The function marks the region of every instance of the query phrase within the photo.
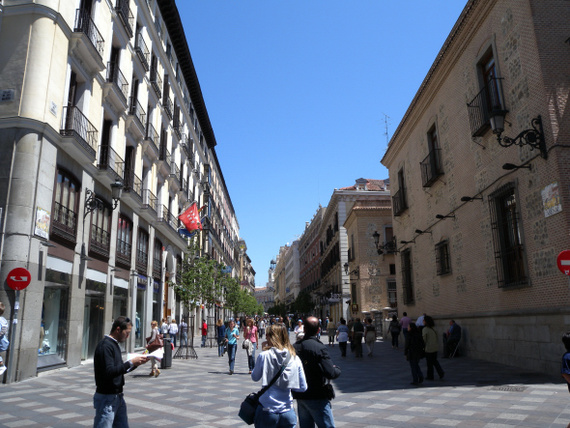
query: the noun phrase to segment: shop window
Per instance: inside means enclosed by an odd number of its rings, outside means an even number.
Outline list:
[[[492,227],[499,287],[507,287],[518,286],[527,284],[527,277],[525,271],[525,265],[524,248],[522,243],[520,219],[518,211],[518,203],[514,183],[508,183],[490,195],[489,201],[491,210],[491,227]]]
[[[64,245],[71,246],[76,243],[77,222],[77,212],[80,188],[79,183],[71,174],[64,170],[58,168],[53,198],[53,212],[51,232],[53,239],[58,241]]]

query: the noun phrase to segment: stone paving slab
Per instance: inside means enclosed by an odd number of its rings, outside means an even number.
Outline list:
[[[570,421],[570,394],[558,374],[547,375],[464,357],[439,360],[446,374],[443,380],[427,381],[420,387],[412,387],[410,369],[401,350],[392,350],[390,343],[378,340],[373,357],[356,358],[350,353],[343,359],[337,346],[328,348],[334,361],[342,370],[342,376],[333,382],[337,395],[333,403],[333,411],[337,427],[375,427],[394,428],[447,427],[470,428],[544,427],[565,428]],[[261,388],[249,377],[245,351],[238,349],[235,375],[228,375],[227,357],[218,358],[216,348],[197,348],[198,359],[174,359],[172,368],[163,370],[159,378],[149,377],[150,365],[145,365],[126,376],[125,394],[131,426],[222,427],[246,427],[237,415],[240,403],[247,394]],[[94,411],[92,405],[94,383],[92,362],[86,362],[78,367],[47,372],[36,378],[8,385],[0,385],[0,427],[73,427],[92,426]],[[420,364],[425,375],[425,360]]]

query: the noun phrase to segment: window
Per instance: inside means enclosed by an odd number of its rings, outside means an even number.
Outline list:
[[[131,263],[132,233],[132,222],[125,216],[121,215],[118,222],[116,259],[116,263],[126,268],[130,268]]]
[[[514,183],[508,183],[490,195],[489,199],[491,211],[491,226],[493,231],[494,245],[499,287],[507,287],[524,285],[528,282],[525,273],[524,249],[522,243],[520,228],[520,221],[517,206],[517,200]]]
[[[90,247],[89,251],[91,255],[105,259],[109,259],[110,235],[110,225],[112,209],[109,205],[104,204],[102,208],[94,210],[91,215]]]
[[[137,243],[137,248],[136,267],[138,272],[144,274],[142,275],[147,275],[148,258],[149,244],[149,236],[145,229],[139,228],[138,232]]]
[[[57,180],[55,186],[53,202],[53,219],[51,233],[54,237],[65,243],[75,244],[76,240],[77,218],[77,207],[80,187],[77,180],[69,173],[63,170],[58,170],[57,175]]]
[[[155,239],[153,257],[153,277],[159,281],[161,280],[162,266],[162,245],[161,240]]]
[[[437,129],[434,123],[427,135],[428,145],[428,156],[420,163],[423,187],[430,187],[443,173],[440,154],[441,150],[439,146],[438,135]]]
[[[413,280],[412,272],[411,251],[410,249],[404,249],[401,254],[401,259],[403,290],[403,298],[404,304],[409,305],[414,303]]]
[[[495,110],[506,110],[502,93],[501,79],[498,75],[497,66],[493,49],[491,48],[483,55],[478,63],[477,72],[480,84],[480,91],[468,105],[469,118],[471,127],[472,136],[483,136],[490,128],[490,113]]]
[[[391,308],[396,308],[397,306],[397,294],[396,281],[393,279],[388,279],[387,281],[388,299],[388,303]]]
[[[398,216],[402,214],[408,207],[407,206],[405,181],[404,176],[404,172],[403,168],[398,171],[398,191],[393,195],[392,200],[393,210],[394,216]]]
[[[394,264],[390,264],[389,267],[389,271],[390,275],[395,275],[396,273],[396,265]]]
[[[436,244],[435,249],[436,259],[437,275],[445,275],[451,273],[451,266],[449,254],[449,241],[445,240]]]

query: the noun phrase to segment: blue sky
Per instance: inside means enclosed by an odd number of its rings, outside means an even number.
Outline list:
[[[386,120],[388,125],[388,138],[392,135],[466,3],[466,0],[350,0],[178,0],[177,4],[217,142],[216,151],[239,223],[241,238],[245,239],[256,275],[256,287],[265,286],[270,261],[278,254],[280,246],[290,243],[303,233],[306,221],[310,221],[320,204],[326,206],[335,188],[350,186],[359,178],[388,179],[388,170],[379,163],[387,147]]]

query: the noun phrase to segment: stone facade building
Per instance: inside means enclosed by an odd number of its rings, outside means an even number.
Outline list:
[[[439,333],[444,331],[451,318],[463,327],[462,348],[470,356],[552,373],[557,373],[562,346],[559,339],[570,323],[570,293],[567,277],[557,269],[557,255],[570,247],[570,120],[568,115],[570,8],[566,0],[469,0],[393,136],[381,163],[389,168],[392,185],[394,232],[399,242],[396,260],[399,310],[416,317],[424,312],[435,317]],[[544,147],[528,144],[542,140],[544,134]],[[521,146],[508,144],[522,142]]]
[[[300,279],[300,291],[310,293],[317,312],[320,314],[321,298],[313,292],[319,287],[321,282],[320,275],[320,252],[319,248],[320,242],[320,235],[319,233],[323,216],[326,209],[319,205],[319,207],[310,222],[306,222],[305,230],[299,239]]]
[[[180,267],[187,240],[178,234],[178,216],[194,200],[202,210],[204,230],[197,235],[202,252],[227,266],[234,276],[239,274],[239,226],[215,151],[216,142],[174,0],[45,0],[39,1],[5,0],[0,3],[0,213],[1,232],[0,300],[8,306],[5,315],[13,321],[8,366],[8,381],[26,379],[43,370],[75,365],[92,356],[97,343],[110,329],[113,318],[125,314],[133,320],[134,330],[124,349],[131,351],[144,346],[152,320],[183,315],[169,282],[179,281]],[[6,286],[7,274],[16,266],[30,270],[33,282],[22,292],[14,292]],[[112,192],[122,188],[121,198]]]

